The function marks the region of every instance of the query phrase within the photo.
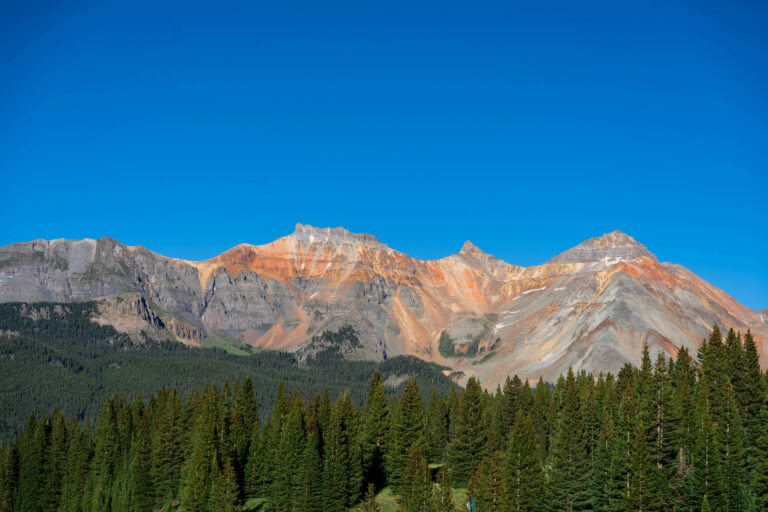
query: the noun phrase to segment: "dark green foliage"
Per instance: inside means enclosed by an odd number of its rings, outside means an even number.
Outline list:
[[[386,398],[385,371],[373,373],[365,402],[359,413],[352,393],[341,393],[333,403],[328,390],[314,394],[292,387],[296,382],[276,386],[268,408],[256,404],[263,391],[249,379],[207,385],[186,394],[164,388],[146,399],[107,395],[95,425],[80,417],[67,420],[59,410],[31,417],[13,442],[0,443],[0,511],[232,511],[246,508],[267,511],[320,511],[377,510],[374,494],[387,479],[396,483],[402,509],[435,512],[455,511],[451,483],[467,487],[479,510],[561,511],[565,510],[717,512],[768,510],[768,398],[755,356],[754,340],[730,332],[724,341],[715,329],[700,351],[701,369],[682,347],[675,362],[645,350],[641,369],[624,368],[618,377],[569,372],[552,386],[540,381],[532,394],[526,382],[510,378],[504,390],[484,391],[475,378],[458,394],[455,387],[433,389],[425,410],[416,380],[411,378],[399,397]],[[432,461],[452,463],[439,469],[435,486],[426,462],[431,452]],[[510,432],[506,426],[513,410],[516,418]]]
[[[437,476],[437,484],[433,489],[433,501],[432,510],[435,512],[455,512],[456,508],[451,487],[451,482],[450,469],[446,464],[439,469]]]
[[[469,479],[467,494],[469,498],[474,498],[477,510],[485,512],[505,512],[509,510],[508,498],[504,478],[504,458],[502,452],[497,452],[483,459],[473,476]]]
[[[430,471],[419,447],[419,445],[414,443],[410,449],[404,475],[399,486],[400,496],[398,501],[402,512],[429,512],[432,502],[432,485]]]
[[[397,416],[392,431],[391,451],[388,458],[388,465],[389,471],[388,478],[391,483],[397,485],[405,474],[405,467],[408,461],[411,447],[415,444],[419,446],[421,454],[428,453],[428,442],[426,434],[426,427],[424,409],[416,379],[410,378],[407,383],[404,391],[400,399]]]
[[[377,489],[383,488],[386,482],[385,458],[390,441],[391,427],[391,421],[387,399],[383,386],[381,374],[377,371],[373,375],[366,400],[361,411],[361,450],[363,474],[365,481],[373,483]]]
[[[523,412],[519,410],[516,423],[513,428],[509,445],[506,455],[505,474],[510,511],[535,512],[545,510],[541,498],[544,494],[546,479],[536,440],[536,434],[530,414],[523,416]]]
[[[142,394],[147,397],[165,388],[174,388],[182,400],[191,391],[211,382],[223,383],[227,379],[250,380],[249,390],[240,399],[244,424],[250,424],[258,401],[262,420],[269,413],[280,382],[305,395],[318,392],[327,387],[334,396],[348,389],[355,405],[361,405],[365,397],[365,385],[376,368],[384,376],[415,375],[425,387],[425,396],[434,385],[443,396],[454,384],[441,373],[441,367],[410,356],[396,356],[382,362],[345,360],[338,355],[322,353],[301,363],[293,354],[267,351],[245,356],[230,355],[220,350],[188,348],[178,342],[148,343],[134,346],[128,337],[109,326],[103,326],[90,320],[96,309],[95,302],[61,304],[44,304],[0,303],[0,332],[18,334],[11,337],[0,336],[0,436],[13,439],[31,413],[42,414],[57,408],[67,417],[88,418],[94,423],[106,398],[115,394],[132,398]],[[358,339],[348,326],[338,331],[323,333],[323,340]],[[401,392],[402,386],[384,388],[388,396]],[[32,309],[47,312],[34,318],[24,312]],[[235,466],[243,461],[232,459]]]
[[[365,494],[360,504],[357,509],[358,512],[381,512],[381,507],[377,504],[376,499],[376,492],[375,487],[373,483],[369,483]]]
[[[479,382],[474,378],[470,378],[465,389],[461,393],[454,414],[453,440],[448,444],[448,461],[451,467],[453,483],[457,486],[465,486],[480,462],[486,439],[486,431],[483,422],[483,415],[481,398],[482,392]]]
[[[589,494],[590,470],[587,449],[587,439],[582,414],[582,405],[573,371],[569,369],[563,393],[563,403],[558,419],[553,447],[552,466],[549,489],[555,507],[569,512],[589,509]]]

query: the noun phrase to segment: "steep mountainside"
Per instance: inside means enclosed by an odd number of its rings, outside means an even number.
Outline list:
[[[369,234],[354,234],[342,228],[317,228],[298,224],[294,233],[262,246],[242,244],[210,260],[195,262],[166,258],[140,247],[128,247],[111,239],[55,240],[13,244],[0,248],[0,301],[79,301],[100,298],[100,320],[137,337],[141,331],[155,338],[171,337],[193,346],[215,337],[235,338],[252,346],[289,351],[301,349],[314,334],[352,325],[361,343],[347,357],[378,359],[406,353],[449,366],[466,377],[474,374],[491,387],[513,372],[529,378],[554,378],[570,365],[581,369],[614,371],[626,362],[638,363],[643,343],[673,355],[681,345],[695,349],[713,323],[742,330],[752,329],[763,357],[768,353],[768,314],[751,310],[679,265],[661,262],[642,245],[618,230],[589,240],[541,265],[525,268],[507,263],[466,242],[460,252],[439,260],[422,261],[387,247]]]

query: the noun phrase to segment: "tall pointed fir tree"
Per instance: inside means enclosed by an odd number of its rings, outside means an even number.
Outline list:
[[[405,469],[405,473],[399,486],[399,496],[398,501],[401,512],[429,512],[432,505],[432,485],[430,472],[426,461],[422,454],[418,444],[413,443],[409,451],[409,457]]]
[[[479,381],[472,376],[467,383],[466,387],[461,394],[456,409],[455,418],[454,437],[448,447],[448,458],[454,485],[462,488],[468,481],[480,461],[485,443],[485,427],[483,423],[482,405],[481,400],[482,392]]]
[[[490,456],[484,458],[471,478],[468,483],[467,496],[475,501],[477,510],[485,512],[505,512],[509,510],[509,502],[504,477],[504,456],[500,451]]]
[[[376,492],[375,487],[373,483],[369,483],[363,498],[356,510],[358,512],[383,512],[380,506],[376,500]]]
[[[445,399],[438,394],[436,387],[433,387],[430,398],[427,405],[426,417],[427,431],[427,435],[430,448],[430,461],[435,462],[442,462],[445,458],[445,452],[448,441],[449,429],[449,416]]]
[[[357,419],[356,411],[349,395],[345,393],[341,395],[332,408],[329,420],[328,430],[325,435],[323,482],[323,490],[325,506],[325,510],[335,512],[344,511],[358,503],[362,486],[362,472],[360,451],[358,442]]]
[[[553,505],[560,510],[571,512],[589,509],[590,496],[588,491],[590,478],[586,440],[586,434],[583,422],[581,402],[573,371],[569,367],[563,390],[562,405],[557,424],[554,442],[549,488]]]
[[[408,459],[411,445],[415,444],[419,445],[422,454],[429,453],[426,434],[426,428],[423,405],[416,379],[411,377],[407,383],[400,399],[397,416],[391,436],[391,449],[388,461],[388,479],[390,483],[397,485],[403,476]]]
[[[505,479],[509,501],[509,510],[523,512],[536,512],[543,511],[542,497],[545,490],[546,478],[536,443],[536,434],[530,414],[523,415],[522,409],[520,410],[514,427],[512,431],[505,462]]]
[[[235,470],[231,459],[227,458],[218,474],[212,474],[213,482],[213,486],[211,492],[210,505],[209,509],[213,512],[239,512],[243,509],[239,496],[239,492]]]
[[[390,441],[390,429],[391,429],[389,408],[380,372],[376,369],[371,380],[367,397],[361,412],[361,451],[364,480],[374,484],[377,490],[383,488],[386,483],[385,459]]]
[[[443,465],[438,471],[437,476],[437,484],[433,489],[433,503],[432,508],[433,512],[456,512],[456,506],[451,485],[450,469],[447,465]]]
[[[768,509],[768,396],[765,396],[763,404],[756,425],[755,436],[756,438],[753,453],[753,469],[751,481],[754,494],[753,498],[755,505],[755,510],[763,511]]]

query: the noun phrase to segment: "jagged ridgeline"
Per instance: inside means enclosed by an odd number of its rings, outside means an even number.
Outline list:
[[[307,394],[277,388],[268,414],[259,420],[260,405],[250,380],[222,387],[206,386],[182,400],[176,390],[163,390],[147,401],[107,398],[96,425],[69,421],[58,410],[42,417],[31,417],[15,443],[0,445],[0,510],[171,511],[347,511],[355,507],[359,511],[456,512],[471,498],[477,511],[761,511],[768,510],[768,397],[753,338],[730,331],[725,338],[715,329],[694,360],[683,347],[673,361],[661,353],[654,359],[645,347],[640,368],[626,366],[615,376],[568,372],[551,385],[540,382],[533,389],[517,377],[505,379],[504,387],[489,393],[472,377],[464,389],[451,387],[445,396],[434,389],[424,403],[418,381],[410,378],[399,394],[388,399],[382,375],[374,372],[361,408],[356,406],[350,394]]]
[[[264,412],[269,411],[281,380],[290,389],[306,394],[317,393],[327,387],[333,397],[349,389],[353,403],[359,405],[363,402],[365,385],[376,368],[384,375],[387,393],[392,394],[402,388],[407,377],[416,377],[427,386],[425,393],[434,385],[444,394],[453,385],[439,366],[411,357],[397,356],[381,362],[344,360],[340,354],[358,343],[354,329],[347,327],[315,336],[306,351],[295,354],[262,350],[235,356],[220,349],[191,348],[175,341],[132,338],[109,325],[101,325],[92,320],[99,310],[94,302],[75,303],[0,303],[0,427],[3,437],[13,437],[31,413],[44,414],[57,407],[68,418],[95,420],[106,397],[115,394],[132,398],[141,393],[146,397],[162,388],[174,388],[183,398],[191,390],[212,382],[222,386],[227,379],[232,383],[251,377],[256,399]]]

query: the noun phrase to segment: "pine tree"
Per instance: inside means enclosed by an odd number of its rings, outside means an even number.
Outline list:
[[[323,508],[322,475],[323,467],[318,448],[319,445],[317,428],[312,428],[312,422],[308,430],[307,441],[302,456],[299,469],[298,492],[296,502],[296,510],[300,510],[306,512],[321,512]]]
[[[390,417],[389,408],[383,386],[381,374],[376,370],[371,381],[366,401],[361,412],[361,451],[364,480],[373,483],[377,489],[383,488],[386,482],[385,459],[390,441]]]
[[[240,512],[242,508],[239,497],[239,491],[234,467],[232,463],[231,459],[227,459],[216,477],[211,494],[210,510],[217,512]]]
[[[381,508],[376,501],[376,494],[375,487],[373,483],[369,483],[365,494],[360,504],[357,508],[357,512],[381,512]]]
[[[741,372],[743,376],[739,381],[740,387],[734,386],[741,409],[742,420],[747,440],[749,445],[753,444],[757,437],[758,423],[763,398],[766,394],[765,383],[762,377],[759,358],[752,333],[748,330],[744,339],[744,364]]]
[[[652,512],[656,511],[661,512],[667,509],[664,500],[663,477],[660,470],[653,460],[645,434],[646,430],[642,424],[638,424],[635,432],[631,457],[632,485],[630,489],[630,498],[631,510],[646,511]]]
[[[431,395],[427,405],[426,422],[427,420],[427,432],[430,449],[430,460],[433,462],[440,462],[444,461],[449,432],[449,416],[445,400],[439,396],[435,387],[433,387]]]
[[[438,470],[437,477],[437,484],[433,489],[433,503],[432,508],[433,512],[456,512],[456,506],[451,486],[450,469],[446,464]]]
[[[485,430],[482,419],[481,388],[476,378],[470,378],[466,387],[461,394],[456,408],[455,419],[455,435],[448,447],[448,458],[454,485],[460,487],[465,486],[480,460],[485,442]]]
[[[755,444],[753,453],[754,465],[752,480],[752,486],[754,491],[755,509],[761,511],[768,510],[768,397],[765,397],[756,426],[755,436],[756,436]]]
[[[529,413],[524,419],[522,409],[518,414],[517,421],[513,429],[506,457],[505,472],[505,478],[511,511],[536,512],[543,510],[542,498],[544,494],[546,479],[536,443],[536,433]]]
[[[391,484],[398,484],[405,473],[405,466],[408,460],[410,447],[414,444],[418,444],[422,453],[429,453],[427,446],[426,428],[423,405],[416,379],[410,378],[407,383],[400,399],[397,416],[392,433],[391,449],[388,460],[388,479]]]
[[[89,463],[92,455],[93,447],[90,435],[90,426],[86,424],[81,428],[73,418],[70,426],[68,440],[66,468],[62,484],[60,507],[63,511],[70,512],[80,511],[82,498],[89,472]]]
[[[603,422],[598,437],[598,441],[595,448],[595,453],[592,459],[592,480],[591,487],[592,505],[595,510],[604,511],[609,509],[612,491],[611,486],[611,478],[614,472],[612,465],[616,441],[612,416],[607,414],[603,418]]]
[[[156,405],[155,414],[151,427],[151,464],[150,473],[157,505],[164,504],[176,496],[184,456],[182,442],[183,442],[181,408],[178,394],[174,391],[164,392],[159,393]]]
[[[306,444],[305,431],[304,405],[300,396],[296,395],[292,402],[290,410],[285,418],[282,431],[280,432],[273,473],[272,474],[273,482],[270,494],[274,509],[280,512],[290,511],[293,507],[293,501],[296,494],[296,488],[299,482],[298,474],[300,470],[300,457]]]
[[[724,510],[731,511],[744,510],[745,504],[745,498],[744,485],[747,481],[747,470],[745,450],[743,444],[744,434],[741,424],[737,400],[730,383],[726,382],[725,389],[723,390],[725,407],[723,421],[718,427],[717,431],[719,444],[722,450],[722,468],[724,495]]]
[[[582,407],[573,371],[569,368],[563,391],[563,403],[558,421],[553,450],[552,467],[550,478],[550,491],[554,506],[567,512],[583,510],[587,510],[589,506],[589,494],[588,490],[590,478],[586,442],[586,432],[583,424]]]
[[[705,381],[701,386],[697,403],[696,417],[697,421],[692,459],[692,466],[689,481],[686,485],[686,501],[694,507],[701,506],[702,501],[705,497],[709,505],[715,510],[721,510],[724,505],[722,462],[721,458],[722,452],[711,413],[708,392],[709,386]],[[708,380],[705,375],[702,380]]]
[[[430,512],[430,508],[432,503],[432,485],[430,471],[418,445],[414,443],[409,451],[409,456],[404,475],[399,486],[400,496],[398,501],[401,512]]]
[[[509,502],[503,477],[504,471],[504,461],[503,454],[497,452],[491,456],[484,458],[474,475],[470,478],[467,490],[467,494],[470,499],[474,498],[477,510],[485,512],[505,512],[509,510]]]
[[[212,477],[216,478],[218,467],[212,476],[211,469],[216,457],[214,450],[210,442],[210,438],[201,431],[196,438],[191,456],[185,464],[181,484],[181,505],[184,511],[195,511],[207,509],[209,502]]]
[[[130,510],[137,512],[152,510],[154,503],[154,497],[150,472],[151,468],[151,445],[149,421],[148,413],[144,412],[138,422],[131,455],[128,478],[129,504]]]
[[[503,387],[502,404],[502,425],[501,423],[502,434],[505,439],[510,435],[515,425],[518,411],[522,405],[522,382],[518,376],[514,375],[512,379],[507,377]]]
[[[16,451],[15,447],[9,444],[0,443],[0,512],[13,512],[13,497],[16,484],[16,476],[17,466]]]
[[[358,502],[362,485],[362,474],[361,459],[356,428],[357,419],[354,407],[348,394],[342,394],[333,407],[329,420],[328,430],[325,434],[325,457],[323,475],[323,491],[326,511],[344,511]]]

